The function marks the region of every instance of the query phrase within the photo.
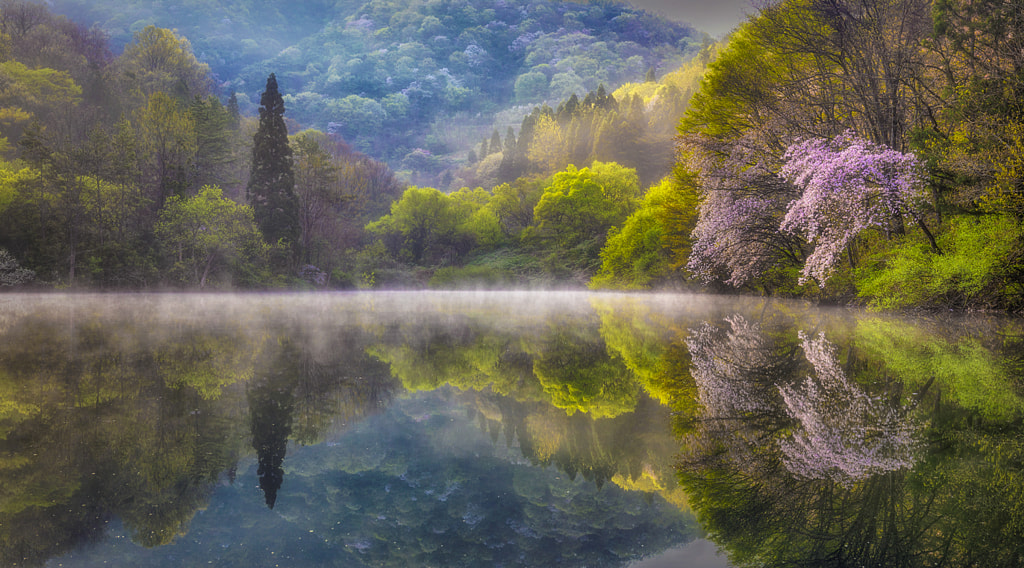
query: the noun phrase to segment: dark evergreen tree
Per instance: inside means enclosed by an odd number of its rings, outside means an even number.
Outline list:
[[[566,101],[560,104],[555,114],[557,122],[564,127],[577,115],[581,104],[577,95],[574,92]]]
[[[617,102],[613,95],[607,93],[603,83],[599,85],[599,86],[596,92],[596,105],[602,109],[608,111],[612,111],[617,110]]]
[[[488,146],[490,154],[501,152],[503,151],[501,137],[497,130],[495,129],[490,140],[489,146]]]
[[[533,142],[535,127],[537,121],[545,112],[544,108],[549,112],[553,112],[546,104],[543,109],[539,107],[535,107],[531,113],[524,118],[521,125],[518,139],[516,143],[516,155],[515,162],[518,168],[518,175],[521,176],[530,173],[533,167],[528,155],[530,146]]]
[[[283,482],[283,461],[286,455],[288,438],[292,429],[292,414],[294,410],[294,397],[290,391],[263,384],[254,389],[249,393],[250,413],[250,426],[253,446],[257,453],[259,486],[263,490],[266,504],[272,510],[276,502],[277,493]]]
[[[241,116],[239,105],[236,92],[232,89],[226,107],[231,119],[230,123],[232,127],[237,129],[240,124]]]
[[[230,110],[224,107],[216,97],[211,95],[205,98],[196,97],[188,110],[195,126],[196,146],[195,158],[192,163],[191,182],[191,192],[196,194],[203,185],[217,185],[223,188],[231,181],[231,163],[233,159],[231,143],[232,118]]]
[[[297,246],[299,236],[298,205],[294,190],[294,178],[291,149],[289,145],[288,134],[283,115],[285,111],[283,99],[279,92],[275,75],[271,74],[268,78],[265,91],[261,96],[259,112],[259,124],[254,140],[250,178],[247,187],[247,196],[253,208],[255,219],[265,239],[270,243],[284,242],[293,247]]]
[[[513,128],[510,126],[507,131],[503,149],[502,161],[499,167],[499,177],[502,182],[512,181],[519,176],[516,165],[516,141]]]
[[[288,439],[292,432],[295,409],[294,381],[298,375],[299,353],[293,344],[285,342],[281,351],[275,358],[264,376],[256,380],[255,385],[248,393],[250,430],[252,437],[252,445],[257,453],[259,486],[263,490],[267,506],[273,509],[278,491],[282,484],[284,475],[283,462],[286,456]]]

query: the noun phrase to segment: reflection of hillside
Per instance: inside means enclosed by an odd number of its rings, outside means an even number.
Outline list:
[[[677,504],[682,502],[670,467],[673,450],[668,409],[642,393],[635,376],[623,363],[620,353],[609,350],[602,338],[601,320],[585,312],[545,319],[528,329],[518,328],[514,331],[469,317],[443,326],[405,326],[403,333],[389,334],[369,351],[388,365],[397,378],[410,390],[433,390],[444,384],[456,387],[472,399],[481,427],[495,440],[518,446],[524,457],[537,466],[555,466],[575,480],[577,474],[601,487],[613,479],[621,486],[664,494]]]
[[[600,488],[610,481],[625,489],[660,495],[675,504],[684,506],[685,499],[678,487],[672,465],[678,446],[671,433],[671,411],[649,397],[641,395],[634,411],[611,418],[597,418],[581,413],[569,414],[548,404],[530,401],[521,401],[487,392],[463,394],[474,409],[480,429],[490,434],[492,441],[502,439],[508,445],[515,448],[534,465],[556,467],[574,480],[578,476]]]
[[[120,311],[112,300],[82,301],[72,310],[55,295],[6,314],[0,339],[0,564],[35,565],[103,534],[108,522],[119,518],[136,544],[162,546],[198,523],[216,484],[231,481],[238,461],[258,456],[263,440],[282,457],[273,513],[260,500],[244,513],[306,518],[305,491],[356,526],[375,526],[368,538],[348,540],[325,527],[324,549],[341,546],[361,558],[383,536],[410,548],[394,562],[428,558],[454,562],[449,546],[489,565],[490,544],[521,547],[541,563],[580,534],[616,542],[615,554],[586,550],[595,566],[634,557],[640,532],[672,533],[647,517],[622,517],[600,502],[611,494],[618,506],[673,506],[670,517],[692,506],[714,539],[740,561],[781,565],[844,563],[1013,565],[1024,541],[1024,494],[1020,333],[990,324],[947,326],[815,310],[799,305],[754,303],[723,317],[718,305],[604,296],[592,302],[558,294],[514,312],[524,296],[447,295],[379,296],[254,298],[180,297],[135,300],[133,309]],[[469,523],[491,505],[515,521],[508,524]],[[240,495],[259,481],[247,472],[239,484],[217,490]],[[382,413],[399,421],[394,431],[372,434]],[[508,498],[488,494],[490,481],[512,484]],[[439,500],[450,488],[446,479],[461,485],[464,499]],[[618,522],[626,522],[634,540],[614,541]],[[430,449],[451,458],[447,466],[427,462]],[[367,558],[389,563],[393,552],[380,548]],[[554,535],[539,549],[530,533]],[[403,385],[419,393],[396,398]],[[301,461],[317,455],[324,467]]]
[[[6,325],[0,343],[0,474],[5,479],[0,497],[0,564],[32,566],[100,535],[112,517],[121,518],[135,541],[148,547],[168,543],[187,529],[196,511],[204,507],[214,485],[225,473],[230,477],[239,458],[253,452],[246,419],[246,385],[255,377],[273,375],[272,390],[285,390],[293,396],[294,434],[310,442],[321,438],[333,428],[381,410],[396,386],[359,344],[341,344],[327,350],[316,348],[299,329],[252,327],[243,322],[205,322],[147,312],[117,314],[100,309],[70,310],[55,301],[25,312]],[[283,357],[285,343],[272,333],[290,336],[292,355]],[[271,395],[256,400],[276,405],[279,399]]]
[[[1005,397],[1012,384],[999,355],[1010,343],[979,351],[979,338],[959,331],[953,334],[878,318],[821,322],[816,333],[797,332],[798,326],[775,317],[749,318],[738,315],[692,327],[688,340],[699,404],[695,418],[685,420],[680,478],[704,527],[737,565],[782,566],[999,566],[1016,564],[1024,550],[1024,530],[1010,519],[1023,518],[1024,501],[999,497],[1024,492],[1020,410],[1010,418],[987,409],[1006,407],[1012,400],[982,402],[959,394],[946,398],[951,386],[943,369],[973,369],[960,383],[973,376],[993,387],[988,397]],[[898,370],[914,360],[918,369]]]
[[[558,566],[625,566],[629,561],[693,538],[692,518],[667,503],[609,485],[599,490],[596,484],[524,463],[516,448],[494,443],[490,433],[503,437],[505,432],[476,429],[473,422],[490,420],[482,413],[468,417],[461,400],[468,395],[447,388],[398,401],[380,418],[369,419],[338,439],[334,448],[306,448],[287,472],[293,481],[283,489],[277,509],[297,526],[307,527],[325,541],[343,566]],[[469,393],[471,403],[502,405],[500,411],[491,405],[488,414],[532,405],[496,395]],[[312,498],[318,506],[304,506]],[[577,415],[566,419],[577,421],[584,417]]]

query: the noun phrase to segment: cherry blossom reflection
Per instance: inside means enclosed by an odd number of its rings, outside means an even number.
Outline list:
[[[765,397],[764,381],[759,381],[769,369],[775,366],[771,347],[757,323],[749,322],[738,314],[724,319],[731,326],[723,338],[721,330],[707,323],[695,330],[690,330],[691,334],[686,341],[691,353],[693,366],[691,372],[698,386],[698,399],[705,418],[729,418],[773,411],[771,397]]]
[[[808,376],[801,384],[778,386],[788,414],[799,423],[791,438],[779,441],[786,468],[796,475],[816,479],[830,479],[845,485],[875,474],[911,468],[919,455],[921,425],[912,418],[907,409],[882,398],[868,395],[861,387],[849,380],[838,364],[835,347],[820,334],[814,339],[800,332],[804,353],[816,372],[814,377]]]

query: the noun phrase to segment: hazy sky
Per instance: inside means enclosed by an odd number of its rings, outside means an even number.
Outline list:
[[[634,6],[690,23],[700,30],[705,31],[713,36],[718,37],[729,31],[744,19],[746,14],[754,13],[750,0],[629,0]]]

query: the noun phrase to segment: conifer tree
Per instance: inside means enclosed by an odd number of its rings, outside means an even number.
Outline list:
[[[502,182],[511,181],[518,177],[516,158],[516,141],[513,128],[509,126],[507,131],[503,149],[502,160],[499,169],[499,176]]]
[[[254,140],[250,178],[247,188],[247,196],[253,208],[256,221],[265,239],[270,243],[286,242],[293,247],[298,243],[299,230],[297,201],[294,191],[294,178],[291,149],[289,145],[288,134],[283,115],[285,111],[283,99],[279,92],[275,75],[271,74],[268,78],[265,91],[261,96],[259,112],[259,124]]]
[[[502,152],[502,143],[500,135],[496,129],[493,132],[488,148],[489,148],[488,152],[491,154]]]
[[[239,128],[241,117],[240,110],[236,92],[232,89],[226,107],[231,119],[230,126],[235,129]]]

